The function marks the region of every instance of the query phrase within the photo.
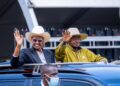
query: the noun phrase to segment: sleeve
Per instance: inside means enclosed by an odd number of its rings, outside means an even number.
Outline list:
[[[102,55],[97,55],[95,54],[91,51],[87,49],[86,50],[87,56],[89,61],[92,62],[98,62],[103,61],[107,61],[107,59],[106,58],[101,56]]]
[[[19,67],[23,65],[24,63],[24,57],[26,56],[24,52],[24,50],[21,50],[19,57],[16,57],[12,56],[10,63],[12,67]]]
[[[65,51],[66,45],[58,45],[56,49],[55,48],[55,53],[56,61],[61,61],[62,63],[65,56]]]

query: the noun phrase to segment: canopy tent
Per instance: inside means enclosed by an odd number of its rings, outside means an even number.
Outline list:
[[[45,7],[49,8],[47,7],[51,8],[49,7],[67,7],[67,8],[71,7],[69,8],[74,7],[78,7],[76,8],[81,7],[83,8],[84,6],[85,8],[88,7],[93,7],[91,8],[96,7],[94,8],[98,7],[102,7],[100,8],[104,7],[102,8],[108,7],[106,8],[110,7],[114,8],[112,7],[118,7],[119,9],[120,5],[120,0],[29,0],[30,2],[29,7],[30,5],[37,8]]]
[[[65,28],[69,27],[73,25],[118,25],[119,27],[119,22],[120,20],[119,15],[120,1],[118,0],[74,0],[76,1],[72,0],[19,0],[19,3],[21,7],[27,22],[28,26],[30,30],[36,25],[40,25],[52,27],[60,27]],[[30,20],[34,21],[31,24]]]

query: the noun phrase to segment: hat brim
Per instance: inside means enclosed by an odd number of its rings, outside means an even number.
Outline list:
[[[77,36],[81,39],[79,40],[83,40],[87,38],[89,36],[86,34],[82,33],[80,34],[72,35],[70,38],[70,39],[75,36]]]
[[[27,41],[29,42],[33,41],[30,39],[34,36],[39,36],[44,38],[44,41],[45,43],[51,40],[49,39],[51,38],[49,33],[47,32],[41,33],[43,34],[38,34],[30,32],[27,32],[25,35]]]

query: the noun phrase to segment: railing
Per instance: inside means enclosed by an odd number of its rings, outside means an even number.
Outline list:
[[[81,42],[81,46],[86,48],[93,49],[105,49],[116,48],[120,48],[120,36],[94,36],[96,37],[91,36],[93,37],[88,37],[88,38],[82,41]],[[44,49],[55,49],[59,43],[59,41],[61,37],[52,37],[48,45],[44,47],[46,48]]]

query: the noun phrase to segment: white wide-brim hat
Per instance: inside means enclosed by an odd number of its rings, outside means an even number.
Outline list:
[[[79,33],[81,32],[77,29],[79,28],[72,27],[74,28],[68,28],[68,30],[66,31],[70,32],[70,40],[73,36],[77,36],[81,39],[79,40],[83,40],[87,38],[88,36],[88,35],[84,33]]]
[[[44,31],[44,28],[41,26],[35,26],[32,30],[32,32],[27,32],[25,35],[26,38],[28,42],[31,42],[31,38],[34,36],[39,36],[44,38],[44,41],[45,43],[49,41],[51,37],[49,33]]]

